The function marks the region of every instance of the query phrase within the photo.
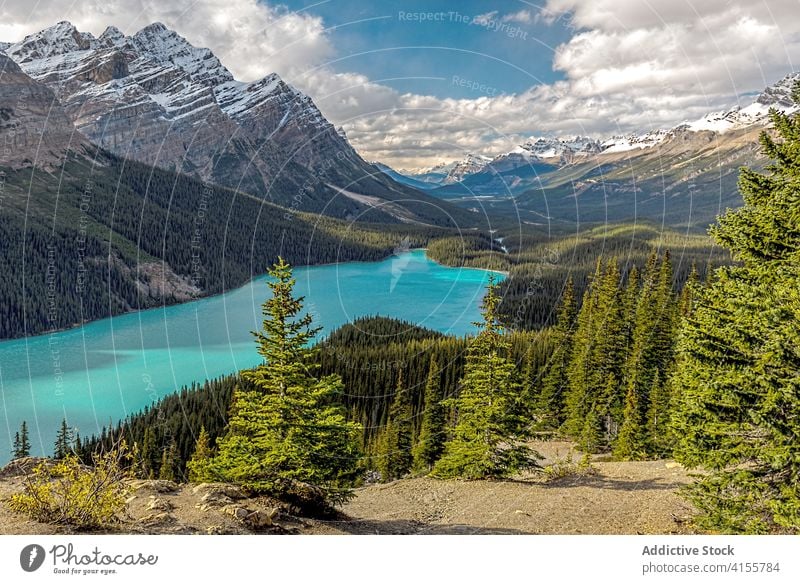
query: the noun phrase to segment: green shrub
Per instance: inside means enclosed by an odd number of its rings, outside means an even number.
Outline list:
[[[23,513],[36,520],[53,524],[61,524],[83,529],[95,529],[119,522],[129,491],[127,480],[134,477],[127,465],[128,452],[124,443],[109,451],[93,456],[93,466],[84,466],[76,455],[70,454],[58,461],[46,461],[39,464],[25,478],[22,492],[12,495],[7,504],[11,510]]]
[[[591,459],[589,454],[584,454],[577,463],[573,460],[572,451],[564,458],[558,458],[551,464],[544,467],[543,471],[547,479],[551,481],[569,477],[578,477],[590,475],[595,473],[595,469],[591,464]]]

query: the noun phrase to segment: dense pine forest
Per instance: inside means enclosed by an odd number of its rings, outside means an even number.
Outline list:
[[[498,312],[510,328],[530,330],[554,325],[557,315],[556,308],[564,292],[565,282],[572,280],[577,298],[581,299],[592,278],[598,256],[617,257],[623,277],[636,266],[642,267],[652,254],[670,250],[673,257],[673,281],[676,291],[681,289],[694,269],[701,280],[717,266],[730,264],[730,253],[706,236],[682,233],[647,223],[598,226],[571,232],[554,231],[548,234],[541,230],[524,227],[499,228],[493,237],[483,233],[437,238],[428,245],[428,254],[432,259],[448,265],[488,268],[507,272],[510,276],[501,283],[500,292],[503,299]]]

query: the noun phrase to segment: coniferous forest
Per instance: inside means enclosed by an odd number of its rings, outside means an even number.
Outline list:
[[[466,479],[501,478],[539,467],[531,439],[568,438],[589,454],[603,453],[617,460],[675,459],[701,472],[684,494],[695,507],[698,528],[725,533],[797,533],[800,528],[800,469],[797,459],[800,296],[798,198],[800,190],[800,118],[771,112],[778,136],[762,135],[762,149],[774,162],[762,173],[744,169],[739,180],[746,206],[723,215],[711,235],[733,255],[733,266],[683,265],[678,273],[671,250],[651,251],[640,263],[603,253],[583,283],[565,277],[547,323],[536,331],[510,325],[501,311],[505,287],[491,283],[474,334],[459,339],[379,316],[360,319],[310,343],[318,332],[292,291],[291,267],[282,260],[273,267],[271,289],[264,306],[264,328],[255,336],[265,363],[255,369],[185,389],[91,438],[71,440],[82,459],[125,438],[141,454],[135,465],[140,476],[172,476],[179,480],[226,480],[274,494],[292,491],[293,480],[317,486],[334,502],[348,498],[349,489],[366,481],[387,481],[414,475]],[[432,242],[430,252],[444,261],[456,249],[446,240]],[[476,241],[471,254],[487,253],[502,261],[491,240]],[[24,454],[27,428],[21,428],[15,445]]]

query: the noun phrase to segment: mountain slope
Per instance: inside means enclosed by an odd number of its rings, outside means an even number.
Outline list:
[[[79,150],[85,147],[86,141],[81,134],[77,133],[61,105],[49,89],[31,80],[11,59],[0,53],[0,132],[3,145],[2,159],[5,164],[13,168],[37,164],[42,167],[49,167],[59,164],[69,149]]]
[[[440,203],[415,190],[395,182],[364,161],[341,134],[322,115],[310,99],[273,74],[252,83],[238,82],[210,50],[197,47],[157,22],[128,37],[117,29],[109,28],[99,37],[80,32],[69,22],[61,22],[7,47],[4,51],[31,77],[53,90],[78,131],[94,143],[118,155],[243,191],[298,210],[311,211],[349,219],[369,211],[371,221],[397,222],[393,214],[341,195],[335,187],[394,202],[408,209],[422,223],[447,224],[448,218]],[[447,209],[462,221],[472,218],[459,210]]]
[[[61,166],[50,173],[36,168],[1,167],[5,195],[0,210],[0,238],[6,246],[0,260],[4,280],[0,287],[0,338],[40,333],[133,310],[170,304],[235,288],[263,271],[280,256],[295,265],[355,260],[379,260],[391,254],[404,238],[414,246],[424,245],[433,232],[415,227],[363,224],[356,226],[342,221],[288,210],[248,195],[100,152],[91,152],[92,158],[71,154]]]

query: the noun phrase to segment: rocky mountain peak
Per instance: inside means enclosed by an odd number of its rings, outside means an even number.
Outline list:
[[[194,46],[183,37],[160,22],[156,22],[142,29],[127,40],[131,46],[140,54],[159,64],[171,64],[177,66],[189,75],[193,81],[199,82],[207,86],[233,81],[233,76],[222,64],[209,48],[199,48]]]
[[[97,39],[100,46],[111,47],[123,44],[126,39],[125,35],[116,27],[112,26],[108,26],[105,30]]]
[[[794,85],[800,78],[800,73],[791,73],[773,85],[766,88],[759,96],[755,102],[767,106],[771,106],[786,109],[796,107],[800,104],[796,104],[792,98],[791,93]]]
[[[43,59],[76,51],[82,51],[91,48],[94,37],[89,33],[80,33],[73,24],[67,21],[62,21],[41,31],[27,36],[20,42],[9,47],[6,51],[15,61],[23,63],[39,59]]]
[[[273,73],[255,82],[238,82],[209,48],[199,48],[162,23],[154,23],[129,36],[110,26],[98,38],[77,31],[71,23],[59,23],[9,47],[9,56],[34,83],[62,104],[66,122],[93,143],[112,152],[152,165],[193,175],[198,178],[251,193],[296,208],[297,192],[304,192],[300,209],[349,218],[371,208],[356,196],[338,196],[338,185],[348,185],[348,192],[362,191],[379,198],[412,200],[421,195],[375,173],[317,108],[312,99]],[[386,220],[398,220],[398,216],[381,212]],[[64,136],[73,130],[65,125]]]
[[[464,160],[455,164],[449,171],[447,175],[442,182],[442,184],[453,184],[462,181],[466,176],[477,173],[485,169],[487,165],[491,162],[491,158],[473,153],[468,153]]]

